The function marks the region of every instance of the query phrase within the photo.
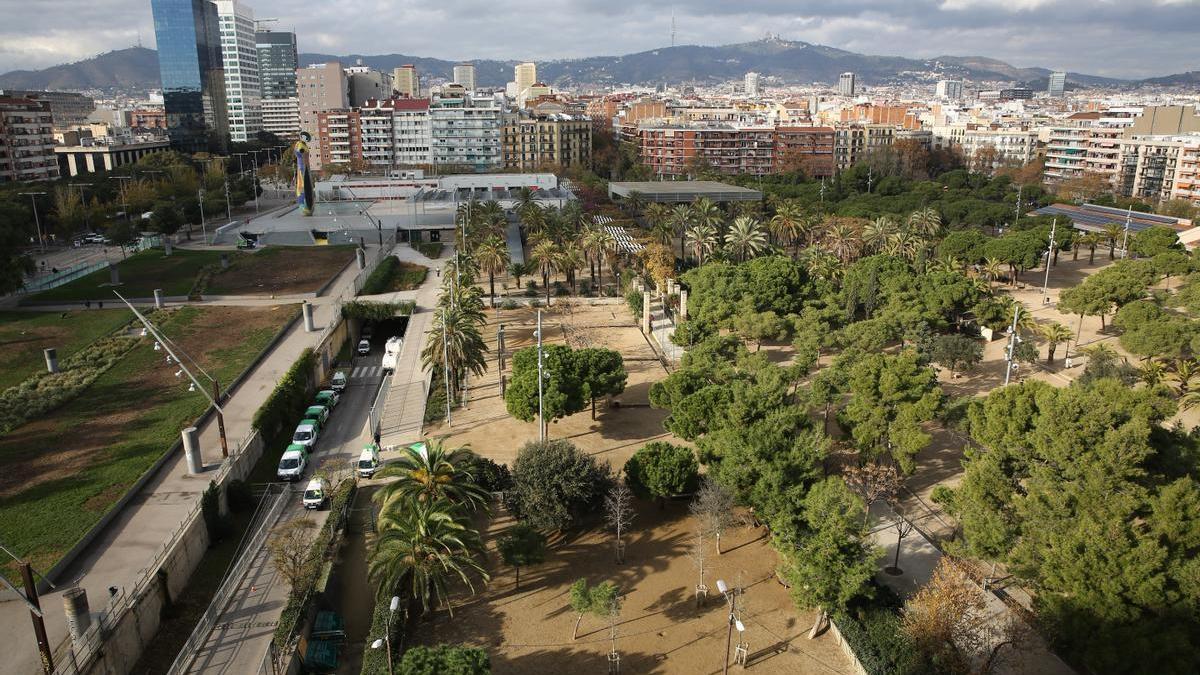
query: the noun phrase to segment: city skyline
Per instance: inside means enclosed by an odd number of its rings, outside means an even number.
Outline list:
[[[859,0],[832,6],[755,0],[732,7],[706,2],[674,8],[675,44],[716,45],[753,41],[767,34],[869,54],[926,58],[943,55],[991,57],[1022,67],[1036,66],[1120,78],[1148,77],[1189,71],[1200,58],[1200,47],[1189,34],[1190,27],[1200,24],[1200,4],[1170,0],[1146,0],[1086,7],[1066,0],[928,0],[893,6]],[[276,0],[251,2],[258,16],[277,18],[271,28],[297,32],[300,52],[377,54],[400,53],[453,60],[476,59],[548,60],[634,53],[671,45],[672,9],[640,3],[598,3],[591,0],[572,0],[553,13],[538,12],[541,30],[532,35],[520,24],[537,6],[522,8],[523,0],[502,16],[473,10],[485,7],[474,0],[460,0],[433,8],[406,0],[382,1],[374,12],[350,12],[338,1],[303,10]],[[138,43],[154,47],[154,29],[148,3],[80,2],[69,0],[63,10],[79,18],[78,29],[44,25],[35,13],[10,11],[0,36],[0,72],[48,67]],[[381,11],[405,16],[405,24],[420,30],[396,31],[391,23],[377,20]],[[457,37],[452,43],[438,37],[448,33]]]

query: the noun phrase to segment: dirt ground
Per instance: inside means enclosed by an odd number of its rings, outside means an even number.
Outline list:
[[[230,256],[233,262],[229,268],[214,274],[208,285],[208,293],[218,295],[273,295],[314,292],[339,273],[354,256],[352,247],[318,247],[270,247],[250,253],[241,253]]]
[[[553,540],[546,564],[522,571],[520,591],[513,588],[513,570],[500,567],[493,539],[513,522],[503,511],[486,526],[492,582],[476,596],[459,595],[452,620],[444,611],[419,629],[417,638],[435,642],[466,642],[486,647],[492,656],[493,672],[530,674],[604,671],[610,644],[609,625],[596,617],[584,617],[578,641],[570,639],[575,617],[568,605],[568,586],[582,576],[591,582],[614,581],[624,595],[617,642],[622,673],[720,673],[727,621],[722,602],[714,598],[702,609],[696,609],[693,590],[699,578],[689,553],[696,528],[683,503],[670,503],[664,510],[640,502],[624,565],[614,564],[611,535],[598,527]],[[568,438],[585,452],[609,462],[617,472],[634,452],[652,439],[679,440],[662,430],[665,411],[649,408],[648,387],[668,374],[623,305],[588,306],[557,301],[543,316],[545,342],[617,348],[624,357],[629,379],[618,405],[598,404],[596,421],[587,410],[549,425],[549,438]],[[829,633],[811,641],[804,637],[815,616],[795,609],[786,592],[774,579],[776,557],[759,531],[740,528],[725,537],[726,554],[717,557],[710,541],[706,577],[714,596],[717,578],[746,587],[741,618],[747,630],[751,668],[773,673],[850,673],[850,665]],[[512,463],[521,444],[537,437],[537,426],[510,418],[503,407],[494,360],[488,373],[469,382],[469,407],[453,413],[452,426],[441,423],[426,426],[426,436],[446,438],[451,445],[469,443],[476,452],[500,462]],[[504,323],[507,353],[535,344],[536,309],[491,311],[485,335],[494,350],[498,323]]]
[[[711,592],[707,604],[697,608],[694,589],[700,578],[692,556],[696,527],[683,502],[672,502],[663,509],[641,502],[626,544],[625,563],[616,564],[611,533],[597,528],[553,540],[545,564],[522,570],[519,590],[512,569],[502,566],[495,551],[495,538],[514,521],[501,511],[487,528],[491,582],[475,596],[456,596],[452,616],[441,610],[413,636],[419,642],[468,643],[486,648],[491,655],[493,673],[531,675],[606,671],[611,639],[609,621],[589,615],[581,622],[578,640],[570,639],[577,616],[569,606],[568,587],[583,577],[593,584],[612,580],[622,593],[622,607],[616,624],[621,673],[691,674],[721,672],[726,645],[727,613],[725,601],[715,589],[718,578],[745,591],[739,598],[738,616],[746,629],[740,640],[747,644],[748,668],[766,673],[851,673],[850,664],[828,631],[812,641],[805,636],[815,617],[811,612],[798,612],[774,576],[775,556],[759,529],[737,528],[723,538],[725,554],[717,556],[711,540],[706,542],[705,581]],[[740,641],[735,629],[733,646]]]

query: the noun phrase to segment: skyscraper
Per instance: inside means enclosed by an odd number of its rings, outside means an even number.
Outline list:
[[[758,96],[759,92],[759,85],[760,77],[758,73],[754,72],[747,72],[744,77],[744,87],[745,93],[749,96]]]
[[[223,63],[226,100],[229,117],[230,138],[234,142],[245,142],[253,139],[261,129],[261,94],[253,8],[240,0],[216,0],[219,24],[220,40]]]
[[[1049,96],[1057,98],[1063,97],[1065,93],[1066,76],[1065,72],[1058,71],[1050,74],[1048,80],[1048,92]]]
[[[536,64],[532,62],[524,62],[515,66],[514,71],[514,78],[516,93],[518,98],[529,88],[537,82]]]
[[[206,0],[151,0],[168,134],[173,149],[188,153],[207,151],[224,151],[228,142],[228,123],[216,5]]]
[[[472,92],[476,89],[475,66],[470,63],[463,63],[454,66],[453,71],[453,81],[463,86],[468,92]]]
[[[935,93],[937,97],[948,100],[961,100],[963,92],[963,82],[960,80],[941,80],[937,83]]]
[[[420,96],[420,92],[419,77],[414,65],[406,64],[394,69],[393,74],[393,89],[401,96],[412,98],[416,98]]]
[[[840,75],[838,86],[838,94],[844,96],[854,96],[856,92],[856,75],[852,72],[845,72]]]
[[[262,98],[262,129],[281,138],[294,139],[299,133],[299,115],[296,73],[298,62],[295,33],[286,32],[259,31],[255,37],[258,56],[259,76]]]

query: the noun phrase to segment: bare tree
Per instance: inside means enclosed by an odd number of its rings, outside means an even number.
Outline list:
[[[317,571],[319,557],[313,550],[312,543],[315,537],[315,523],[305,518],[295,518],[279,526],[267,541],[267,549],[276,570],[292,588],[296,588]]]
[[[898,535],[893,565],[886,567],[885,572],[895,575],[899,575],[903,572],[898,566],[902,540],[908,536],[913,530],[915,525],[902,514],[899,510],[894,508],[895,518],[892,523]]]
[[[705,574],[707,570],[707,561],[706,552],[704,546],[704,533],[702,529],[697,532],[692,545],[690,555],[693,567],[699,572],[699,581],[696,587],[696,603],[697,607],[703,606],[707,599],[708,588],[705,582]]]
[[[619,664],[620,658],[616,648],[616,643],[621,604],[620,597],[614,597],[607,609],[607,617],[609,622],[611,646],[608,658],[609,664],[609,671],[612,673],[619,673]]]
[[[860,466],[850,467],[844,472],[844,479],[848,487],[863,499],[866,508],[864,512],[864,519],[868,519],[870,506],[875,502],[879,500],[891,501],[899,491],[901,484],[901,479],[897,469],[893,466],[875,463],[871,463]]]
[[[730,527],[733,521],[734,502],[732,496],[712,479],[705,477],[698,491],[695,499],[689,507],[693,516],[697,518],[702,532],[706,535],[715,538],[717,555],[722,554],[721,547],[721,537],[724,531]]]
[[[633,495],[623,480],[616,480],[605,499],[605,515],[608,525],[613,529],[616,540],[616,562],[619,564],[624,562],[624,535],[633,520],[635,515],[632,505]]]
[[[1002,661],[1023,651],[1019,646],[1030,638],[1030,628],[1009,612],[1006,617],[989,611],[984,591],[971,580],[965,570],[944,555],[939,561],[929,582],[914,594],[904,607],[903,628],[927,657],[946,667],[947,671],[982,675],[995,671]]]

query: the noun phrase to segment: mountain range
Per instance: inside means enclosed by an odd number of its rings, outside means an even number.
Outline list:
[[[834,83],[841,72],[855,72],[860,83],[869,85],[929,82],[944,78],[961,78],[976,82],[1002,82],[1045,86],[1049,68],[1020,68],[999,60],[978,56],[942,56],[926,59],[861,54],[826,46],[771,37],[748,43],[719,46],[674,46],[618,56],[602,56],[538,62],[539,80],[558,86],[613,86],[625,84],[695,83],[711,84],[738,79],[751,70],[786,84]],[[86,60],[35,71],[23,70],[0,74],[0,88],[30,89],[139,91],[160,86],[156,51],[134,47],[108,52]],[[301,65],[338,60],[347,65],[358,63],[387,71],[404,64],[414,64],[424,76],[449,78],[455,61],[398,54],[373,55],[301,53]],[[1200,84],[1200,70],[1142,80],[1123,80],[1079,73],[1068,73],[1068,82],[1077,87],[1187,86]],[[515,61],[475,60],[478,86],[499,88],[511,79]]]

